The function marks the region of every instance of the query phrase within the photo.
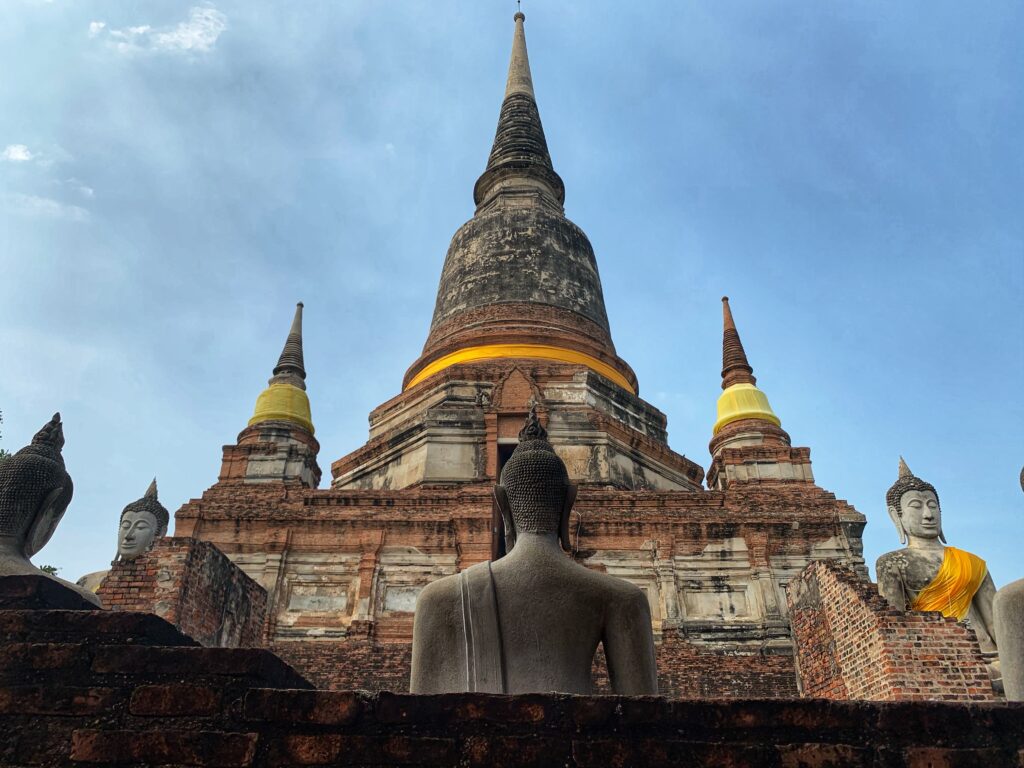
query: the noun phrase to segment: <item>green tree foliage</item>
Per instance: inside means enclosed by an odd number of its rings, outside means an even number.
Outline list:
[[[42,571],[50,575],[55,576],[59,573],[60,568],[50,565],[42,565],[38,567]]]

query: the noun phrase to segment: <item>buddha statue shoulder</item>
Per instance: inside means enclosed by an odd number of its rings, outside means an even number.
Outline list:
[[[592,691],[592,662],[599,643],[604,646],[612,688],[617,694],[650,695],[658,693],[650,609],[641,589],[619,578],[587,569],[569,558],[568,519],[577,493],[564,464],[552,448],[533,410],[520,434],[520,442],[503,468],[494,496],[505,522],[507,555],[495,561],[484,562],[429,584],[419,596],[415,612],[411,682],[413,694],[473,691],[497,693],[557,692],[586,694]]]
[[[169,525],[169,511],[159,502],[156,479],[154,478],[144,495],[139,499],[128,504],[121,513],[119,522],[117,551],[115,562],[133,560],[151,550],[166,533]],[[93,592],[97,592],[110,570],[103,570],[84,575],[77,581],[78,585]]]
[[[993,600],[996,589],[984,560],[976,555],[947,545],[942,529],[941,509],[937,493],[933,485],[914,475],[901,457],[898,478],[886,494],[887,509],[904,548],[884,554],[876,562],[879,593],[894,607],[900,610],[935,611],[968,623],[975,631],[982,651],[990,655],[996,651],[993,627]]]
[[[0,576],[41,576],[52,579],[79,593],[98,606],[101,602],[95,595],[38,568],[31,563],[31,558],[49,542],[73,497],[73,482],[65,467],[62,451],[64,444],[63,426],[58,412],[32,439],[31,443],[0,463]]]

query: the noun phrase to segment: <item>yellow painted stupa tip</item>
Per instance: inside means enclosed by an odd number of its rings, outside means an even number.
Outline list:
[[[309,401],[306,392],[293,385],[284,383],[273,383],[258,396],[253,417],[248,422],[249,426],[269,421],[287,421],[298,425],[314,434]]]
[[[718,400],[717,409],[718,417],[713,428],[713,434],[717,435],[721,428],[730,423],[745,419],[760,419],[781,427],[781,421],[773,412],[765,394],[755,386],[748,383],[739,383],[730,386],[724,390]]]

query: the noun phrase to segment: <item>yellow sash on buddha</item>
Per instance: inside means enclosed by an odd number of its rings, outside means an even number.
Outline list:
[[[943,562],[936,576],[917,596],[911,604],[911,609],[919,611],[940,611],[945,616],[962,620],[967,616],[973,597],[981,585],[987,573],[986,562],[969,552],[946,546]]]

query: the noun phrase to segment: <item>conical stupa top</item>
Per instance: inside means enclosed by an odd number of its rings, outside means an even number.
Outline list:
[[[517,12],[507,79],[495,137],[486,167],[474,186],[476,209],[472,218],[460,227],[452,239],[441,274],[430,331],[421,356],[409,367],[402,383],[406,390],[453,366],[501,360],[532,359],[587,368],[631,393],[639,392],[634,372],[616,353],[612,340],[596,258],[586,234],[564,216],[564,184],[553,168],[535,98],[524,29],[525,15]]]
[[[555,204],[561,206],[564,201],[564,184],[553,168],[535,98],[524,29],[525,14],[515,13],[515,27],[507,83],[494,142],[486,169],[474,187],[474,200],[479,207],[508,187],[511,180],[519,184],[525,181],[554,199]]]
[[[756,381],[742,345],[730,308],[728,297],[722,297],[724,322],[723,343],[722,393],[718,399],[717,408],[718,417],[713,428],[713,434],[717,435],[722,428],[728,424],[739,421],[759,420],[781,427],[781,422],[772,410],[766,395],[756,387]]]
[[[314,430],[312,422],[308,397],[306,391],[302,339],[302,317],[303,305],[300,301],[297,305],[291,328],[280,357],[266,388],[257,399],[253,416],[249,421],[249,426],[272,421],[285,421],[297,424],[313,434]]]
[[[728,297],[722,297],[724,326],[723,337],[723,351],[722,388],[725,389],[734,384],[743,383],[756,384],[756,380],[752,373],[752,368],[749,364],[732,315]]]
[[[281,381],[287,381],[302,389],[305,389],[304,380],[306,376],[304,365],[302,339],[302,320],[303,302],[297,304],[291,328],[276,367],[273,370],[274,380]]]

